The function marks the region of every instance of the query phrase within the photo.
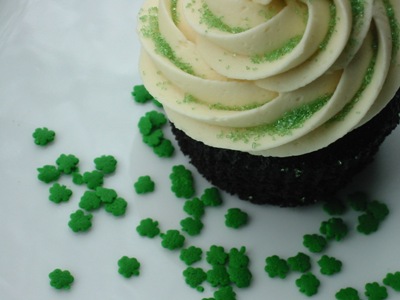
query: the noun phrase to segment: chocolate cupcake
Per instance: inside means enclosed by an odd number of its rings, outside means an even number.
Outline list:
[[[398,125],[400,106],[397,91],[400,85],[400,25],[400,2],[392,0],[356,1],[326,0],[314,1],[215,0],[169,1],[147,0],[141,10],[138,30],[143,47],[140,66],[143,81],[148,90],[162,103],[173,126],[173,131],[184,154],[188,155],[194,166],[213,184],[228,192],[255,203],[267,203],[283,206],[298,206],[316,202],[325,195],[333,193],[342,187],[373,158],[383,140]]]

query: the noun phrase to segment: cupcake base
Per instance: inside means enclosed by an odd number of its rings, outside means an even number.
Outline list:
[[[194,140],[171,124],[173,133],[183,153],[189,157],[190,161],[205,178],[213,185],[244,200],[258,204],[269,204],[287,207],[308,205],[327,198],[327,195],[331,196],[349,183],[356,173],[360,172],[365,166],[371,162],[385,138],[399,124],[400,100],[400,92],[391,101],[381,112],[368,122],[325,148],[303,155],[288,157],[269,157],[257,156],[244,152],[217,148],[208,146],[201,142]]]

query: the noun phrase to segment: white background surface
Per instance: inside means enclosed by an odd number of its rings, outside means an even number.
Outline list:
[[[113,299],[160,299],[191,300],[211,297],[213,290],[205,283],[205,293],[199,293],[185,284],[182,273],[185,267],[178,257],[178,252],[162,249],[159,238],[152,239],[140,238],[135,229],[141,219],[151,217],[159,221],[161,230],[179,229],[179,221],[186,216],[182,211],[183,200],[175,198],[169,189],[168,176],[173,165],[183,163],[194,172],[198,196],[208,185],[193,169],[178,151],[173,160],[158,158],[142,143],[136,125],[140,116],[154,107],[150,104],[143,106],[134,103],[130,95],[133,85],[141,84],[137,68],[139,44],[135,31],[137,14],[142,0],[93,1],[89,0],[0,0],[0,204],[0,300]],[[276,254],[285,258],[307,251],[302,245],[302,235],[317,232],[321,222],[329,218],[319,205],[307,208],[287,209],[254,206],[224,194],[225,206],[206,210],[202,236],[187,239],[186,245],[201,246],[205,252],[213,243],[227,248],[246,246],[254,281],[250,289],[236,289],[238,299],[308,299],[299,293],[294,283],[299,274],[293,272],[284,280],[269,278],[263,270],[265,257]],[[331,242],[325,253],[343,261],[343,272],[331,277],[321,275],[316,264],[319,255],[312,255],[314,272],[321,281],[319,293],[311,299],[334,299],[334,294],[341,288],[352,285],[362,293],[366,282],[382,281],[387,272],[400,271],[400,236],[398,232],[400,223],[399,178],[400,129],[397,129],[386,141],[375,161],[349,186],[349,191],[363,189],[372,197],[388,204],[392,212],[378,232],[370,236],[360,235],[355,229],[357,214],[350,212],[343,216],[351,229],[347,238],[340,243]],[[93,228],[85,234],[75,234],[68,227],[69,214],[78,209],[78,202],[85,189],[73,184],[68,176],[60,180],[74,191],[70,202],[57,205],[48,200],[48,186],[37,179],[37,168],[54,162],[61,153],[73,154],[80,158],[80,169],[87,172],[94,168],[93,159],[104,154],[114,155],[118,161],[117,173],[105,179],[104,186],[114,188],[129,204],[126,215],[118,219],[101,210],[94,212]],[[248,226],[237,231],[224,227],[224,215],[228,207],[239,207],[248,212],[251,219]],[[60,291],[50,288],[48,274],[56,268],[69,269],[76,278],[70,291]],[[124,255],[136,257],[142,263],[140,276],[125,280],[117,271],[117,260]],[[42,126],[55,130],[57,135],[55,142],[44,149],[34,145],[32,135],[34,129]],[[156,183],[156,192],[145,196],[136,196],[132,186],[140,175],[151,175]],[[400,295],[389,288],[389,299],[400,299]]]

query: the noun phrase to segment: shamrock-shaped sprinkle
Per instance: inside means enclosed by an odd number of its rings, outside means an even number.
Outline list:
[[[140,236],[144,236],[147,237],[152,238],[160,234],[160,230],[158,226],[158,221],[154,221],[153,219],[149,218],[148,218],[140,221],[140,224],[136,227],[136,231],[138,232]]]
[[[117,161],[114,156],[110,155],[104,155],[94,159],[95,166],[97,170],[102,172],[105,174],[109,174],[113,173],[116,169],[117,163]]]
[[[386,287],[382,286],[376,282],[372,282],[374,283],[367,283],[365,286],[365,294],[368,298],[368,300],[383,300],[387,298],[388,298],[388,293]]]
[[[50,274],[49,272],[50,284],[51,286],[57,289],[70,289],[73,282],[74,282],[74,278],[68,270],[55,269]]]
[[[75,156],[71,154],[67,155],[66,154],[62,154],[57,158],[56,163],[57,165],[59,170],[65,174],[70,174],[76,171],[77,170],[77,166],[79,162],[79,159]]]
[[[117,197],[113,202],[105,204],[105,210],[115,216],[120,216],[125,215],[128,204],[126,200],[120,197]]]
[[[37,128],[32,135],[34,139],[34,142],[36,145],[43,146],[47,145],[55,139],[55,132],[52,130],[47,129],[49,128],[44,127],[42,128]]]
[[[318,287],[319,289],[320,282],[317,277],[313,274],[309,272],[305,274],[304,274],[299,278],[295,281],[296,285],[299,289],[300,292],[303,293],[308,296],[312,296],[316,294],[318,291]]]
[[[69,227],[75,232],[83,232],[89,230],[92,225],[92,214],[85,214],[83,210],[77,210],[77,211],[71,214],[70,216],[70,220],[68,224]]]
[[[326,255],[323,255],[319,260],[318,262],[317,262],[320,267],[320,272],[325,275],[332,275],[341,271],[342,263],[342,262],[333,257],[330,257]]]
[[[225,215],[225,225],[228,227],[237,229],[247,224],[248,220],[248,214],[240,209],[238,208],[230,208]]]
[[[200,234],[201,231],[203,227],[203,224],[201,220],[190,217],[188,217],[180,221],[180,224],[182,228],[182,232],[183,231],[187,232],[190,236],[194,236]]]
[[[136,259],[137,258],[124,256],[118,260],[118,268],[119,266],[118,273],[120,274],[126,278],[129,278],[133,276],[138,276],[140,273],[140,262]]]
[[[61,174],[61,173],[55,166],[51,165],[46,165],[42,167],[37,169],[38,173],[38,179],[43,182],[48,183],[58,180]]]
[[[54,183],[50,189],[49,190],[50,195],[49,196],[49,200],[55,203],[68,202],[72,194],[72,190],[68,189],[65,185],[62,185],[58,183]]]
[[[183,249],[180,252],[180,258],[185,264],[189,266],[201,260],[202,255],[203,253],[202,249],[194,246],[190,246],[190,247]]]
[[[281,279],[286,278],[287,275],[289,271],[289,266],[287,262],[283,259],[276,255],[271,256],[266,258],[266,263],[265,270],[269,276],[269,277],[273,278],[278,277],[283,278]]]
[[[185,237],[177,230],[176,230],[170,229],[172,230],[167,230],[167,232],[160,235],[162,239],[161,243],[163,247],[170,250],[174,250],[182,247],[185,241]]]

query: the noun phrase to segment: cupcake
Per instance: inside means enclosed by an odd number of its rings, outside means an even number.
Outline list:
[[[146,0],[139,14],[138,31],[142,47],[140,62],[140,73],[145,86],[156,99],[162,103],[180,148],[202,175],[214,185],[244,200],[260,204],[267,203],[282,206],[296,206],[310,204],[331,195],[344,186],[371,161],[385,138],[399,123],[400,95],[397,91],[400,85],[400,2],[396,0],[371,0],[359,1],[337,0]]]

